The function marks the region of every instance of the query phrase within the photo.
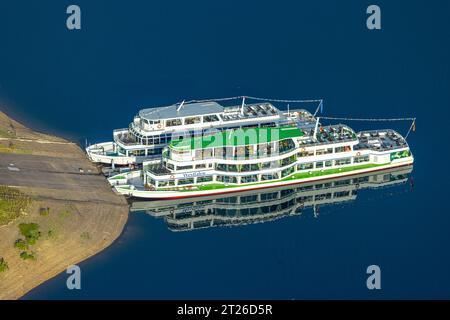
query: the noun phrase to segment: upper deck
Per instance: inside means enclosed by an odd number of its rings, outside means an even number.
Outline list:
[[[135,132],[135,134],[144,136],[156,134],[164,132],[168,133],[176,131],[193,131],[211,128],[212,127],[225,129],[243,127],[277,126],[297,123],[299,127],[307,127],[314,125],[315,119],[308,111],[302,109],[287,113],[280,110],[270,103],[266,102],[229,106],[225,107],[214,101],[202,102],[177,104],[165,107],[151,108],[141,110],[130,125],[130,130]]]
[[[357,134],[359,140],[358,144],[354,146],[354,150],[359,150],[368,149],[378,151],[385,151],[399,149],[409,147],[406,141],[400,134],[393,130],[388,129],[386,130],[382,130],[362,131]]]
[[[341,124],[332,125],[324,126],[319,125],[316,133],[314,127],[311,127],[307,130],[303,130],[305,134],[305,137],[299,141],[301,145],[305,147],[319,145],[323,145],[336,144],[346,142],[352,142],[357,143],[358,139],[356,133],[349,127],[345,125]]]

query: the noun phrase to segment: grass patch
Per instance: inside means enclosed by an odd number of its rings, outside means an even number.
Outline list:
[[[90,234],[88,233],[90,232],[84,232],[80,235],[81,239],[86,240],[90,240],[91,238]]]
[[[19,249],[23,251],[26,250],[28,250],[29,247],[27,242],[25,240],[21,239],[17,239],[14,244],[14,247]]]
[[[16,137],[15,133],[11,130],[5,130],[0,128],[0,137],[3,138],[16,138]]]
[[[19,226],[20,233],[24,236],[26,241],[28,245],[34,245],[41,235],[41,233],[39,230],[39,225],[35,223],[20,223]]]
[[[25,251],[23,252],[21,252],[20,257],[21,258],[24,260],[30,260],[34,261],[36,260],[36,256],[34,252],[29,253]]]
[[[0,258],[0,273],[7,271],[9,268],[8,264],[7,263],[4,259],[5,258]]]
[[[63,219],[68,217],[70,216],[72,212],[69,209],[65,209],[63,210],[59,213],[59,217]]]
[[[31,203],[31,198],[17,189],[5,186],[0,186],[0,225],[6,224],[18,217]]]

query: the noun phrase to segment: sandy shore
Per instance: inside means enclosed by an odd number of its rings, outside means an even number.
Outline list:
[[[0,184],[13,186],[32,197],[33,202],[20,217],[6,225],[0,226],[0,255],[8,264],[8,270],[0,274],[0,299],[15,299],[19,298],[35,287],[63,271],[69,266],[80,262],[94,255],[110,245],[121,233],[127,221],[129,207],[124,198],[114,194],[104,178],[77,145],[63,139],[35,132],[16,122],[0,112]],[[20,259],[20,250],[14,247],[14,243],[20,236],[18,224],[34,222],[38,224],[42,235],[37,243],[29,248],[36,254],[36,261]],[[42,208],[49,208],[48,214],[42,215]],[[12,163],[18,170],[8,169]]]

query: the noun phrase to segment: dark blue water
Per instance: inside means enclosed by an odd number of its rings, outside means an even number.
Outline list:
[[[74,1],[18,1],[0,1],[0,108],[35,129],[59,134],[76,141],[96,142],[111,138],[111,130],[126,127],[139,108],[192,99],[244,95],[280,98],[325,98],[325,114],[334,116],[377,117],[417,116],[417,130],[408,139],[415,157],[413,191],[375,201],[367,201],[380,191],[368,191],[349,206],[335,207],[318,219],[292,217],[268,223],[235,228],[198,230],[194,232],[174,233],[168,230],[164,222],[143,214],[132,214],[124,233],[117,243],[97,256],[81,264],[83,272],[83,289],[79,292],[67,291],[63,274],[32,291],[26,298],[409,298],[450,298],[449,209],[447,194],[448,123],[450,99],[450,1],[376,1],[382,11],[382,31],[369,31],[366,27],[366,8],[372,1],[140,1],[119,2],[78,0],[82,13],[82,31],[67,31],[65,8]],[[372,263],[382,268],[382,291],[367,291],[365,268]],[[379,123],[379,127],[392,127],[402,132],[408,129],[409,123]],[[364,123],[353,123],[356,130],[372,127]]]

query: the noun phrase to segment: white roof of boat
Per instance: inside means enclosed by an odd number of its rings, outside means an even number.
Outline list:
[[[171,119],[176,118],[184,117],[205,115],[210,114],[222,113],[225,108],[216,102],[199,102],[197,103],[186,103],[177,111],[179,104],[163,107],[152,108],[144,109],[139,111],[139,116],[146,119],[151,120]]]

